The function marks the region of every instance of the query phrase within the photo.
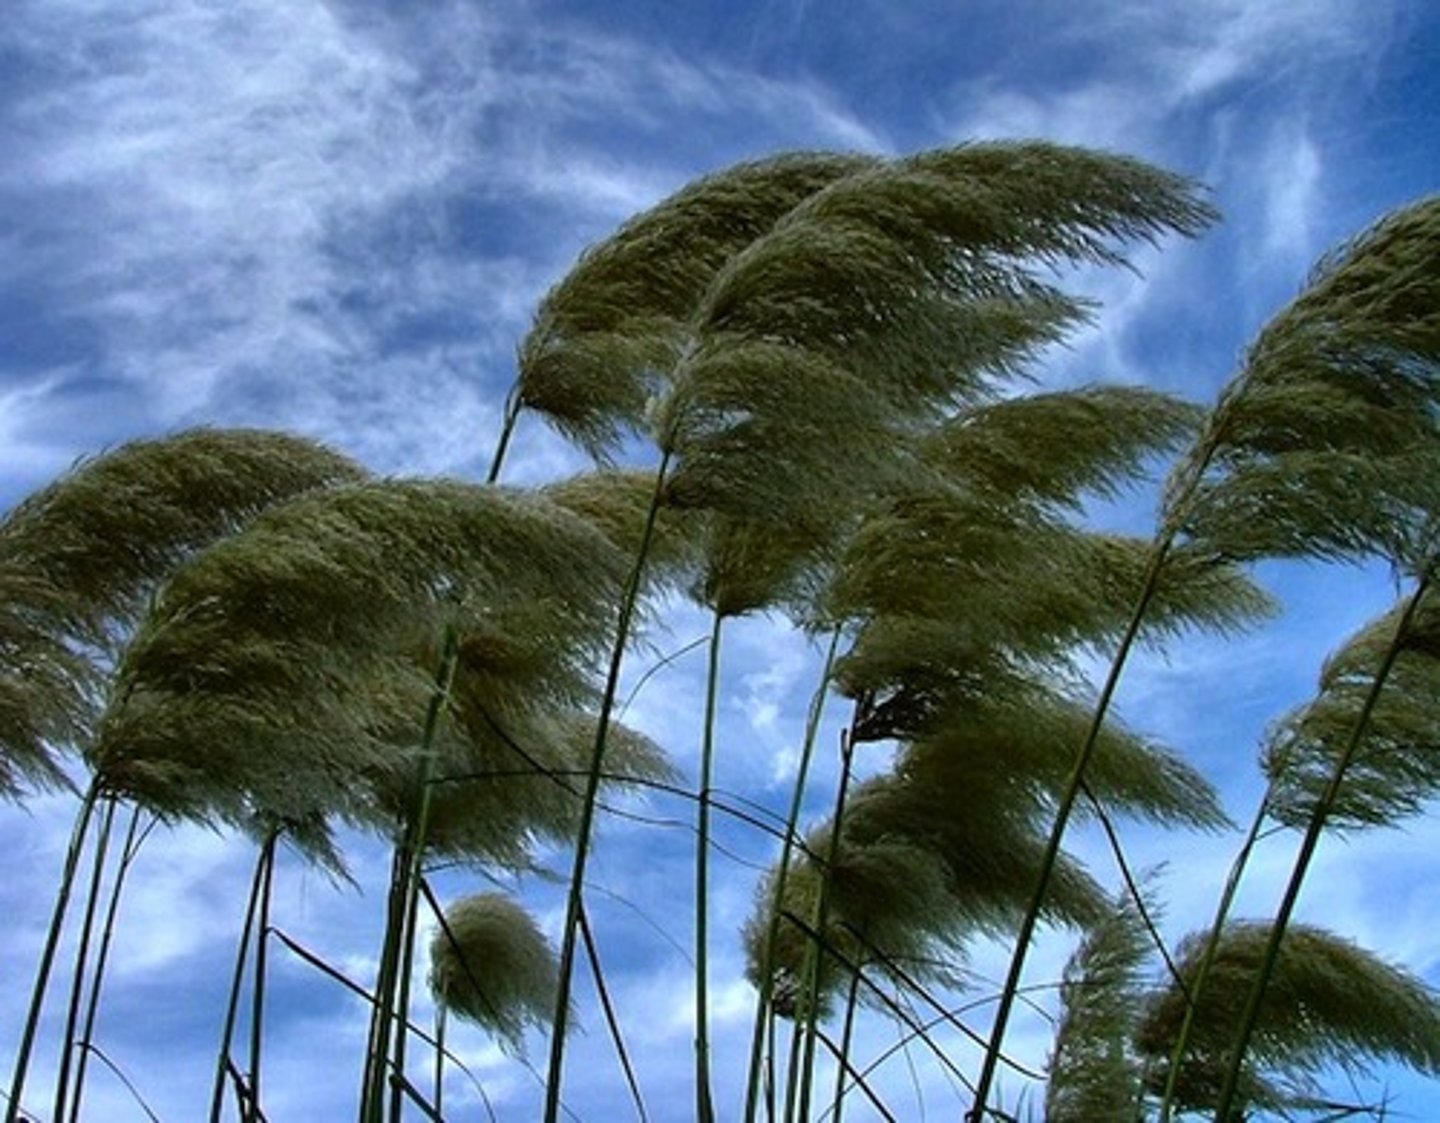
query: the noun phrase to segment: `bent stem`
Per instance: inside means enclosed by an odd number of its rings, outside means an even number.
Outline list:
[[[1364,700],[1346,745],[1336,760],[1326,786],[1313,809],[1263,954],[1259,971],[1250,990],[1230,1054],[1217,1106],[1216,1119],[1228,1119],[1238,1093],[1239,1077],[1269,981],[1275,970],[1284,934],[1294,910],[1303,883],[1329,816],[1337,803],[1345,775],[1358,750],[1372,715],[1416,613],[1431,584],[1436,566],[1432,561],[1425,569],[1403,612]]]
[[[494,484],[498,481],[513,434],[523,407],[518,381],[508,393],[504,403],[501,429],[486,480],[486,484]]]
[[[710,1086],[708,1016],[708,879],[710,832],[710,791],[712,779],[715,729],[723,616],[717,611],[713,618],[707,658],[707,676],[698,797],[695,885],[695,996],[696,1007],[695,1056],[697,1123],[713,1123],[713,1109]]]
[[[98,779],[92,779],[83,796],[66,854],[52,915],[37,970],[26,1019],[16,1057],[16,1065],[11,1084],[4,1123],[18,1123],[30,1058],[43,1008],[46,993],[85,839],[100,792]]]
[[[1218,951],[1223,928],[1238,891],[1239,885],[1259,837],[1268,811],[1270,793],[1268,787],[1240,848],[1229,870],[1196,974],[1186,990],[1186,1009],[1171,1054],[1159,1111],[1159,1123],[1170,1123],[1180,1070],[1197,1014],[1199,1002]],[[1180,986],[1185,987],[1185,981],[1177,977]]]
[[[1056,816],[1042,858],[1037,881],[1019,930],[977,1082],[973,1105],[966,1117],[967,1123],[982,1123],[987,1111],[987,1102],[999,1062],[1008,1021],[1020,988],[1025,962],[1041,914],[1071,814],[1083,790],[1085,774],[1096,749],[1104,722],[1146,613],[1158,589],[1160,574],[1174,540],[1173,534],[1165,534],[1155,544],[1137,602],[1115,654],[1098,699],[1085,740],[1076,757],[1056,810]]]
[[[865,698],[856,700],[851,726],[840,735],[841,768],[825,862],[825,875],[821,882],[813,929],[819,936],[807,949],[803,979],[800,990],[802,1004],[799,1022],[804,1028],[804,1055],[801,1065],[797,1114],[793,1117],[804,1121],[808,1116],[813,1084],[818,1020],[822,986],[824,959],[828,951],[824,935],[827,930],[832,885],[839,859],[844,810],[852,773],[854,732],[861,724],[868,706]],[[858,977],[861,965],[853,964],[850,968]]]
[[[634,564],[622,596],[609,668],[596,722],[595,740],[585,782],[568,893],[558,972],[559,976],[546,1087],[544,1123],[557,1123],[560,1109],[566,1036],[585,877],[603,767],[606,739],[618,692],[619,677],[639,599],[644,570],[654,534],[671,455],[663,451],[656,473],[655,485]]]
[[[832,634],[820,678],[809,707],[783,840],[774,893],[776,901],[782,900],[795,847],[805,788],[842,633],[837,627]],[[753,1123],[758,1106],[758,1098],[764,1066],[766,1038],[770,1040],[770,1091],[773,1096],[774,1022],[771,1013],[773,977],[768,967],[760,972],[752,1034],[744,1119],[746,1123]],[[769,965],[781,920],[779,909],[771,909],[767,925],[761,964]]]

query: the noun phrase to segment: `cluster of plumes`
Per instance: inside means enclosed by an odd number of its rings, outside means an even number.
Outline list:
[[[539,494],[455,482],[387,480],[316,492],[273,509],[175,571],[124,654],[111,704],[89,756],[111,789],[171,815],[286,832],[292,842],[339,869],[329,830],[333,818],[392,832],[414,806],[417,759],[446,629],[455,635],[455,666],[432,749],[436,752],[437,846],[476,860],[519,862],[532,834],[563,837],[575,820],[575,776],[588,757],[582,733],[628,559],[600,528]],[[620,764],[638,780],[658,766],[659,752],[642,739],[621,738]]]
[[[1306,291],[1262,330],[1240,374],[1227,389],[1199,441],[1171,479],[1167,520],[1201,547],[1229,557],[1292,556],[1355,559],[1379,555],[1408,572],[1421,573],[1435,558],[1435,517],[1440,508],[1440,447],[1434,423],[1440,400],[1440,204],[1439,195],[1398,210],[1321,262]]]
[[[327,449],[296,437],[263,431],[200,429],[161,440],[135,442],[102,457],[79,464],[65,476],[22,501],[0,521],[0,795],[18,796],[23,784],[51,785],[65,782],[59,751],[89,741],[105,691],[106,676],[159,586],[177,566],[212,543],[240,530],[264,509],[311,490],[357,482],[366,475],[357,464]]]
[[[436,742],[434,847],[448,856],[520,866],[536,838],[567,839],[573,832],[580,801],[576,787],[594,743],[595,678],[629,562],[631,489],[608,483],[561,486],[553,496],[446,481],[377,480],[346,458],[301,438],[256,431],[199,430],[127,445],[78,468],[17,506],[0,525],[0,653],[0,790],[15,796],[21,783],[61,783],[60,750],[78,748],[102,792],[134,801],[163,816],[286,834],[295,845],[339,872],[344,867],[331,833],[336,820],[392,832],[413,806],[416,763],[446,628],[456,633],[456,664]],[[619,726],[612,733],[611,774],[638,782],[668,773],[657,746]]]
[[[1379,557],[1418,582],[1406,601],[1359,631],[1326,662],[1316,696],[1284,717],[1268,733],[1261,760],[1270,781],[1263,810],[1286,827],[1351,829],[1388,824],[1415,813],[1440,790],[1437,768],[1437,610],[1433,593],[1440,484],[1436,420],[1440,385],[1440,197],[1400,209],[1322,261],[1306,291],[1267,326],[1167,487],[1165,522],[1185,551],[1229,560],[1272,556],[1354,560]],[[1096,931],[1072,962],[1065,1017],[1052,1066],[1049,1115],[1059,1120],[1116,1117],[1172,1082],[1175,1110],[1216,1111],[1239,1047],[1235,1035],[1262,969],[1275,954],[1228,1109],[1237,1119],[1252,1111],[1332,1111],[1338,1106],[1318,1097],[1318,1075],[1385,1057],[1428,1073],[1440,1072],[1440,1006],[1422,981],[1317,928],[1246,921],[1192,936],[1178,949],[1178,978],[1141,990],[1145,947],[1134,916],[1121,912]],[[1192,1020],[1174,1079],[1169,1072],[1188,1012]]]
[[[1425,1073],[1440,1073],[1440,1009],[1423,981],[1345,940],[1311,925],[1288,926],[1240,1080],[1242,1112],[1271,1111],[1284,1115],[1340,1107],[1321,1096],[1318,1078],[1337,1067],[1357,1076],[1376,1060],[1399,1061]],[[1196,933],[1182,942],[1173,960],[1178,977],[1154,975],[1152,944],[1132,903],[1117,907],[1091,929],[1065,969],[1061,1017],[1050,1065],[1045,1117],[1057,1123],[1144,1117],[1142,1106],[1166,1085],[1173,1053],[1205,955],[1206,933]],[[1272,927],[1266,922],[1242,921],[1227,925],[1216,943],[1194,1011],[1176,1087],[1175,1111],[1214,1111],[1243,1005],[1262,961]]]

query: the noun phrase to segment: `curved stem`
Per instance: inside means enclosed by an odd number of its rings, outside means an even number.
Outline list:
[[[1017,937],[977,1083],[973,1106],[966,1116],[968,1123],[981,1123],[987,1111],[987,1101],[1000,1058],[1005,1032],[1020,987],[1026,957],[1042,912],[1069,819],[1082,790],[1085,773],[1094,754],[1110,706],[1144,618],[1158,588],[1160,575],[1174,539],[1170,534],[1159,539],[1152,553],[1136,605],[1109,668],[1085,740],[1079,751],[1058,804],[1055,818],[1041,862],[1039,875]]]
[[[19,1123],[30,1058],[42,1011],[45,996],[80,858],[96,802],[100,796],[98,779],[92,779],[82,799],[66,854],[52,915],[38,966],[26,1019],[18,1049],[4,1123]]]
[[[99,948],[97,953],[81,1036],[78,1042],[74,1086],[69,1113],[69,1123],[79,1123],[81,1105],[88,1063],[93,1044],[95,1026],[97,1022],[102,983],[117,924],[119,906],[127,874],[144,835],[139,835],[140,808],[133,807],[121,853],[121,860],[110,894]]]
[[[710,791],[712,779],[721,638],[724,617],[717,611],[713,618],[707,658],[707,675],[700,768],[695,869],[695,1047],[696,1111],[697,1123],[713,1123],[714,1117],[710,1086],[708,1014],[708,884],[710,829]]]
[[[65,1023],[52,1112],[52,1118],[58,1121],[65,1118],[71,1067],[78,1027],[83,994],[87,984],[87,968],[116,808],[116,800],[111,796],[105,796],[96,843],[91,856],[91,873],[85,900],[84,913],[76,949]],[[92,987],[99,987],[99,978],[91,981]]]
[[[777,902],[782,900],[794,851],[805,788],[842,633],[838,627],[832,634],[819,681],[809,707],[776,876],[774,895]],[[778,908],[772,909],[766,929],[760,976],[753,1023],[744,1118],[745,1123],[753,1123],[757,1110],[766,1038],[772,1039],[771,1058],[773,1063],[773,1019],[771,1015],[773,976],[768,967],[779,930],[780,916]],[[771,1092],[774,1085],[772,1064]]]
[[[840,853],[844,809],[852,774],[854,730],[860,725],[867,703],[857,700],[850,728],[841,733],[841,766],[825,863],[825,875],[821,883],[813,929],[823,937],[807,948],[804,979],[801,989],[801,1016],[805,1029],[805,1047],[801,1070],[797,1118],[803,1120],[808,1117],[813,1084],[817,1030],[824,972],[824,961],[827,951],[824,940],[831,906],[831,892]],[[859,964],[851,968],[858,976]]]
[[[1300,891],[1327,821],[1338,800],[1345,776],[1358,751],[1372,715],[1416,613],[1429,588],[1433,575],[1433,564],[1425,570],[1403,611],[1395,632],[1365,697],[1347,743],[1335,762],[1326,786],[1313,809],[1267,942],[1258,973],[1252,985],[1231,1051],[1216,1110],[1216,1119],[1228,1119],[1235,1104],[1244,1057],[1255,1027],[1268,984],[1277,964],[1284,934],[1298,899]]]
[[[1180,1071],[1198,1010],[1198,1006],[1217,953],[1223,931],[1245,870],[1262,831],[1269,804],[1268,787],[1228,873],[1195,977],[1188,985],[1185,1014],[1172,1048],[1159,1110],[1159,1123],[1168,1123],[1171,1117]]]
[[[565,1045],[585,875],[604,760],[606,739],[618,692],[619,677],[639,597],[646,562],[653,538],[671,454],[664,452],[656,471],[655,485],[635,561],[622,598],[606,681],[597,717],[595,742],[586,779],[567,898],[567,907],[560,956],[558,985],[546,1086],[545,1123],[556,1123],[560,1111]]]
[[[486,484],[494,484],[498,481],[513,434],[523,407],[517,383],[507,395],[504,406],[501,429],[486,479]]]

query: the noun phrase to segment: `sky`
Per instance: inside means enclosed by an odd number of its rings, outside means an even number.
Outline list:
[[[1209,403],[1261,325],[1298,291],[1315,259],[1383,214],[1440,186],[1440,8],[1426,0],[1154,1],[1148,0],[733,0],[703,3],[428,0],[11,0],[0,26],[0,511],[89,453],[196,424],[277,427],[319,438],[384,473],[479,477],[490,459],[517,346],[541,297],[586,246],[701,173],[787,149],[856,150],[889,156],[981,138],[1039,138],[1129,153],[1204,182],[1224,221],[1202,237],[1136,253],[1135,269],[1074,278],[1104,306],[1096,322],[1034,371],[1040,385],[1140,382]],[[140,853],[101,1013],[100,1044],[166,1123],[199,1117],[252,853],[242,841],[195,828],[157,830]],[[1386,573],[1267,565],[1257,575],[1285,604],[1283,617],[1235,641],[1198,640],[1136,662],[1119,701],[1128,722],[1181,750],[1219,786],[1232,818],[1248,820],[1259,794],[1254,752],[1265,724],[1308,695],[1323,654],[1396,595]],[[606,821],[594,871],[595,924],[653,1119],[690,1117],[688,1006],[688,829]],[[1440,886],[1432,871],[1440,827],[1419,819],[1402,830],[1326,841],[1299,915],[1334,928],[1440,986]],[[772,619],[740,621],[727,639],[719,785],[776,808],[785,803],[816,653]],[[297,961],[275,953],[267,1103],[273,1121],[344,1118],[352,1109],[365,1022],[359,1003]],[[0,809],[0,1065],[7,1073],[75,801],[39,796]],[[362,978],[375,960],[384,852],[375,842],[351,840],[358,889],[337,887],[290,855],[277,878],[279,927]],[[736,831],[717,863],[714,956],[716,1071],[739,1072],[750,1013],[737,936],[769,844]],[[1158,882],[1174,936],[1205,923],[1238,836],[1161,836],[1126,828],[1137,862],[1170,862]],[[690,655],[655,677],[627,714],[693,775],[703,659]],[[592,998],[583,987],[566,1101],[579,1120],[628,1118],[627,1099]],[[534,1118],[538,1080],[479,1033],[455,1037],[501,1119]],[[894,1060],[877,1076],[905,1117],[958,1118],[966,1100],[943,1080]],[[533,418],[521,426],[505,478],[535,484],[581,468],[582,458]],[[1393,1118],[1440,1118],[1440,1087],[1384,1070],[1364,1094],[1388,1087]],[[1290,855],[1283,837],[1266,846],[1245,889],[1241,912],[1272,910]],[[145,1118],[119,1081],[97,1067],[86,1094],[92,1119]],[[558,888],[533,879],[520,887],[552,935],[563,909]],[[1016,1025],[1014,1050],[1043,1064],[1048,1033],[1033,1016]],[[704,632],[704,620],[680,610],[656,650],[676,650]],[[1069,944],[1049,936],[1033,956],[1033,979],[1056,978]],[[55,1054],[53,1002],[32,1088],[42,1106]],[[473,1088],[457,1078],[450,1088],[456,1118],[481,1118]],[[483,873],[451,871],[441,880],[451,895],[488,887]],[[1155,499],[1142,493],[1119,515],[1143,527]],[[1083,833],[1076,843],[1108,881],[1105,854]],[[971,968],[999,973],[1004,956],[981,946]],[[737,1079],[716,1091],[722,1118],[734,1115]],[[864,1045],[877,1054],[895,1035],[881,1019]],[[647,812],[679,821],[686,808],[655,802]]]

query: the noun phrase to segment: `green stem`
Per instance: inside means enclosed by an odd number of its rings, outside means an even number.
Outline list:
[[[606,737],[617,696],[620,673],[640,595],[644,570],[655,529],[670,461],[670,452],[664,452],[656,471],[655,485],[635,561],[622,597],[608,672],[596,724],[596,735],[583,795],[567,899],[566,917],[562,936],[557,993],[546,1087],[544,1123],[557,1123],[560,1110],[566,1037],[585,875],[604,760]]]
[[[1017,937],[977,1082],[973,1105],[966,1117],[968,1123],[981,1123],[987,1113],[987,1102],[1000,1058],[1005,1032],[1020,986],[1026,958],[1042,911],[1070,817],[1082,792],[1085,773],[1094,754],[1110,706],[1147,610],[1157,591],[1163,566],[1173,543],[1173,535],[1164,535],[1156,542],[1136,605],[1114,656],[1088,730],[1059,801],[1055,819],[1041,861],[1039,875]]]
[[[437,1003],[435,1013],[434,1085],[433,1092],[433,1102],[436,1112],[443,1117],[444,1065],[445,1059],[445,1043],[448,1018],[448,1009],[444,1003]]]
[[[777,903],[782,900],[795,847],[805,788],[842,633],[838,627],[832,634],[820,678],[809,707],[776,877],[774,896]],[[770,1057],[771,1078],[769,1088],[773,1097],[773,1054],[774,1022],[771,1007],[773,992],[773,974],[768,968],[779,932],[780,914],[778,907],[771,910],[766,929],[752,1032],[744,1119],[746,1123],[753,1123],[758,1106],[767,1032],[771,1042]],[[773,1119],[773,1104],[769,1113]]]
[[[839,859],[844,809],[852,773],[854,731],[859,727],[867,703],[857,699],[850,729],[841,733],[841,768],[825,862],[825,875],[821,882],[814,927],[821,937],[807,948],[804,980],[801,987],[802,1003],[800,1014],[805,1026],[805,1047],[800,1076],[798,1119],[808,1119],[813,1083],[818,1020],[826,953],[825,938],[831,904],[831,891]],[[853,969],[858,973],[858,963]]]
[[[248,901],[236,954],[212,1088],[209,1123],[219,1123],[223,1104],[226,1079],[231,1061],[231,1051],[238,1014],[249,945],[259,901],[265,866],[264,860],[265,846],[263,842],[254,869]]]
[[[61,875],[54,908],[39,962],[28,1011],[16,1057],[16,1064],[10,1088],[4,1123],[19,1123],[30,1057],[42,1012],[44,1000],[80,858],[96,802],[100,795],[98,780],[93,778],[83,797],[72,832]]]
[[[78,1044],[73,1094],[69,1114],[69,1123],[79,1123],[84,1086],[98,1015],[101,988],[117,924],[119,906],[127,874],[138,849],[137,837],[141,812],[136,806],[132,810],[116,877],[111,889],[99,948],[97,953],[83,1026]]]
[[[853,1073],[849,1060],[856,1017],[861,979],[860,973],[856,972],[851,978],[848,990],[840,1043],[837,1058],[836,1080],[831,1112],[834,1123],[842,1123],[844,1097],[847,1085],[847,1075],[854,1075],[863,1088],[864,1079]]]
[[[498,481],[513,434],[523,407],[517,383],[506,397],[502,418],[502,425],[497,444],[486,479],[486,484],[494,484]]]
[[[254,1123],[261,1118],[261,1068],[262,1064],[264,1009],[266,993],[266,954],[275,857],[278,834],[272,831],[266,837],[262,847],[259,862],[263,870],[259,893],[250,1027],[249,1060],[249,1096],[243,1116],[244,1123]]]
[[[580,916],[581,934],[586,953],[595,981],[607,1027],[616,1050],[636,1111],[636,1116],[640,1123],[648,1123],[648,1115],[635,1071],[622,1035],[618,1014],[605,980],[598,951],[586,910],[582,909]]]
[[[1414,617],[1429,589],[1434,569],[1433,564],[1424,571],[1397,624],[1395,633],[1368,690],[1347,743],[1335,762],[1326,786],[1313,809],[1263,954],[1259,971],[1252,985],[1232,1048],[1217,1105],[1216,1119],[1228,1119],[1237,1098],[1240,1074],[1268,984],[1278,961],[1282,940],[1298,899],[1300,891],[1327,821],[1338,800],[1345,776],[1358,751],[1387,679],[1398,657]]]
[[[1222,934],[1246,867],[1257,843],[1268,811],[1269,793],[1268,788],[1253,818],[1244,840],[1230,868],[1194,979],[1189,983],[1184,1016],[1172,1049],[1159,1109],[1159,1123],[1170,1123],[1181,1068],[1197,1014],[1200,1001],[1218,950]]]
[[[710,828],[710,793],[713,771],[714,739],[718,694],[719,670],[723,616],[717,611],[713,618],[707,660],[707,675],[698,796],[697,833],[695,868],[695,1046],[696,1116],[698,1123],[713,1123],[714,1116],[710,1085],[708,1015],[708,883]]]
[[[408,817],[397,861],[391,872],[400,880],[392,889],[390,920],[397,930],[387,930],[384,954],[390,958],[377,999],[378,1020],[368,1120],[378,1123],[385,1099],[386,1071],[390,1070],[390,1120],[399,1123],[403,1110],[410,993],[424,857],[433,805],[433,778],[436,761],[436,739],[456,670],[459,638],[453,622],[446,627],[432,695],[427,711],[417,769],[414,804]],[[390,1031],[396,1020],[393,1062],[390,1056]]]
[[[103,799],[105,807],[100,819],[97,841],[91,856],[91,872],[72,974],[58,1070],[52,1116],[57,1121],[64,1118],[69,1088],[69,1080],[83,994],[86,988],[90,944],[93,937],[108,849],[114,821],[116,800],[107,795]],[[98,986],[99,979],[93,981],[92,986]]]

